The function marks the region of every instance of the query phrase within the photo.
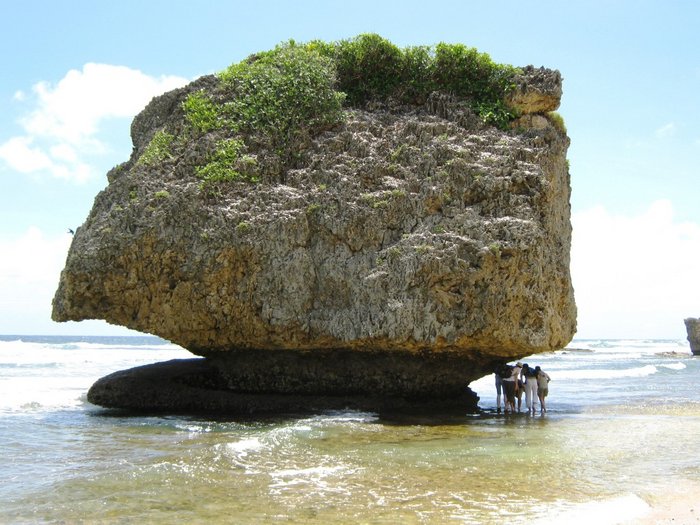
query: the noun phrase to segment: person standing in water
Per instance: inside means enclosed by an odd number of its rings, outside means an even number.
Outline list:
[[[504,367],[500,366],[495,369],[495,384],[497,395],[497,412],[500,413],[501,411],[501,399],[503,393],[504,401],[504,408],[507,401],[505,399],[505,390],[502,382],[503,380],[501,375],[503,372],[503,368]]]
[[[516,365],[511,368],[510,372],[510,376],[503,378],[503,385],[506,397],[505,406],[505,410],[507,413],[510,406],[511,413],[515,413],[515,398],[517,395],[519,389],[518,380],[521,370],[522,365],[519,361]]]
[[[521,376],[524,382],[524,387],[526,399],[526,404],[528,412],[528,415],[535,415],[535,401],[538,395],[538,389],[537,372],[526,363],[522,368]]]
[[[541,414],[546,413],[545,399],[548,394],[548,385],[550,381],[550,377],[547,373],[542,370],[540,366],[536,366],[535,369],[536,374],[537,392],[538,397],[540,402]],[[534,412],[534,405],[533,407],[533,414]]]

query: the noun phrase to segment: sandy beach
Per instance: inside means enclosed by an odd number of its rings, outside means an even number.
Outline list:
[[[650,505],[650,510],[648,514],[638,519],[626,522],[630,524],[634,523],[646,525],[687,525],[700,523],[700,505],[697,500],[698,496],[698,491],[683,494],[665,495],[658,498],[658,501],[652,501]]]
[[[688,525],[700,523],[700,483],[689,480],[676,480],[669,480],[669,486],[646,494],[641,498],[649,507],[647,511],[639,516],[624,522],[620,525]]]

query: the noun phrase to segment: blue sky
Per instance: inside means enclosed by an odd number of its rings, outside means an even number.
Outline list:
[[[559,68],[565,80],[561,112],[572,140],[570,151],[573,226],[572,271],[579,310],[577,338],[685,338],[683,317],[700,317],[700,205],[700,95],[700,3],[693,1],[440,1],[269,1],[105,1],[1,0],[0,35],[2,81],[0,85],[0,333],[122,334],[126,330],[99,322],[57,324],[50,321],[50,304],[71,238],[66,231],[83,223],[97,193],[106,186],[105,171],[128,158],[131,148],[129,129],[131,119],[153,96],[291,38],[337,40],[368,32],[377,32],[399,46],[459,42],[489,53],[496,62]]]

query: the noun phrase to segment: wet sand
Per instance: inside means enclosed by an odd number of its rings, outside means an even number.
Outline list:
[[[652,505],[650,512],[647,515],[633,521],[642,525],[683,525],[700,524],[700,504],[694,503],[690,504],[688,500],[696,498],[698,496],[689,494],[682,501],[666,502],[656,505]]]
[[[673,488],[666,488],[657,494],[653,494],[643,498],[650,505],[649,512],[635,519],[624,523],[646,525],[685,525],[700,524],[700,483],[687,480],[677,480]]]

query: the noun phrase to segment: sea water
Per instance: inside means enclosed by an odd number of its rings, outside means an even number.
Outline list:
[[[347,410],[301,416],[287,415],[257,419],[125,415],[93,406],[86,401],[86,391],[96,379],[111,372],[148,363],[192,356],[185,350],[155,338],[85,338],[0,336],[0,523],[466,523],[470,524],[509,523],[633,523],[649,514],[650,506],[667,496],[687,496],[689,505],[698,503],[700,483],[700,400],[696,384],[700,373],[700,357],[692,357],[686,341],[575,341],[563,350],[522,359],[533,366],[539,365],[552,377],[546,415],[502,414],[497,412],[493,375],[471,383],[480,398],[481,413],[441,417],[398,417]]]

